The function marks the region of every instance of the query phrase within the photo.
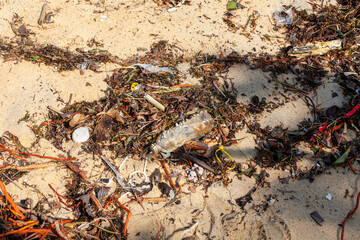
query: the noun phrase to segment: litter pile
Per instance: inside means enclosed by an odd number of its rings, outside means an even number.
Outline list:
[[[61,111],[50,108],[47,121],[38,126],[30,126],[38,138],[45,138],[57,148],[64,151],[63,144],[69,140],[81,144],[83,150],[98,156],[114,173],[119,187],[112,192],[106,187],[99,187],[89,181],[86,175],[74,161],[76,156],[48,157],[29,153],[10,132],[0,138],[3,161],[0,178],[0,186],[4,196],[0,197],[1,203],[0,237],[29,235],[43,239],[47,237],[106,239],[113,235],[118,239],[125,238],[127,227],[131,214],[130,210],[118,201],[122,193],[131,194],[140,205],[156,183],[164,197],[150,200],[175,202],[181,190],[180,176],[169,172],[165,164],[183,164],[188,167],[186,184],[198,179],[210,182],[215,179],[227,182],[229,169],[257,179],[257,186],[245,196],[236,200],[239,206],[243,207],[257,187],[263,186],[267,175],[264,170],[256,175],[256,166],[263,168],[272,167],[290,171],[294,177],[311,179],[328,167],[347,163],[357,175],[352,165],[360,153],[360,142],[357,138],[347,139],[342,136],[350,130],[358,137],[360,125],[360,86],[356,44],[358,13],[360,8],[345,5],[338,10],[333,6],[325,7],[314,5],[315,13],[309,14],[304,11],[291,11],[292,21],[283,23],[292,46],[275,55],[262,54],[241,56],[234,52],[226,56],[217,56],[198,55],[189,60],[182,57],[180,48],[163,41],[155,44],[147,54],[122,61],[101,50],[79,50],[77,54],[51,46],[28,44],[30,33],[16,16],[11,24],[18,38],[18,42],[0,41],[0,53],[5,60],[26,60],[53,66],[61,71],[78,69],[82,72],[86,70],[98,71],[102,63],[111,62],[124,66],[114,70],[113,75],[105,79],[108,87],[103,98],[93,102],[68,103]],[[247,116],[261,114],[265,109],[270,111],[275,107],[254,95],[249,105],[237,103],[237,93],[233,82],[219,78],[219,74],[225,72],[235,63],[247,64],[251,68],[257,68],[271,72],[272,81],[305,100],[312,111],[313,119],[304,120],[297,131],[289,131],[281,126],[263,128],[259,123],[248,121]],[[3,183],[19,178],[22,172],[45,166],[36,165],[26,162],[27,156],[51,159],[64,164],[75,173],[67,186],[68,196],[62,196],[53,189],[61,204],[74,210],[75,219],[58,219],[48,216],[39,205],[33,210],[29,199],[20,206],[12,200]],[[113,158],[130,156],[134,159],[145,161],[160,161],[171,186],[159,181],[161,174],[158,169],[151,174],[149,182],[144,172],[136,172],[145,175],[145,182],[136,183],[122,177],[115,166],[104,156],[104,152],[111,152]],[[333,71],[350,101],[342,108],[318,109],[307,93],[321,84],[322,77]],[[254,161],[239,166],[223,147],[236,143],[235,133],[245,127],[256,136],[257,152]],[[318,165],[306,172],[297,169],[296,161],[304,155],[298,148],[300,143],[308,143],[316,156]],[[176,66],[184,61],[191,64],[191,74],[201,79],[200,84],[182,83]],[[278,75],[291,72],[296,75],[297,84],[293,85],[278,80]],[[313,41],[334,40],[338,42],[330,44],[312,44]],[[229,10],[242,8],[233,1]],[[256,17],[255,12],[248,22],[255,24]],[[286,8],[289,18],[291,8]],[[128,213],[124,222],[124,211]],[[54,164],[50,162],[46,166]]]

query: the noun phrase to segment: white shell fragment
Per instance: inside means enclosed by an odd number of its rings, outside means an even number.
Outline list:
[[[72,136],[73,141],[77,143],[81,143],[85,142],[89,139],[90,135],[88,128],[84,127],[80,127],[73,131]]]

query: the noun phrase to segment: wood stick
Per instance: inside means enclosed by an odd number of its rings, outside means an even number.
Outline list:
[[[157,108],[161,110],[162,111],[166,110],[165,109],[165,106],[161,104],[161,103],[156,100],[151,96],[149,94],[145,93],[144,98],[152,104]]]

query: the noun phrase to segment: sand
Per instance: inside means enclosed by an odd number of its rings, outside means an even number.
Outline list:
[[[166,40],[180,47],[186,57],[190,57],[199,52],[211,54],[229,53],[236,50],[239,54],[264,52],[273,53],[286,44],[281,31],[274,31],[272,13],[284,4],[306,9],[312,9],[305,1],[289,1],[261,0],[240,2],[247,8],[236,11],[236,20],[244,25],[249,15],[258,11],[257,27],[249,31],[249,38],[240,31],[230,32],[222,19],[226,10],[226,0],[193,0],[190,5],[182,5],[170,13],[165,5],[161,7],[152,1],[101,1],[93,0],[45,1],[55,13],[52,23],[39,28],[37,21],[44,1],[6,0],[0,3],[0,38],[14,38],[9,24],[14,13],[18,14],[34,33],[32,37],[37,43],[50,44],[71,50],[78,48],[88,49],[87,42],[94,38],[103,44],[102,48],[123,59],[148,50],[151,44],[161,40]],[[214,184],[206,190],[199,186],[193,194],[186,186],[180,203],[165,207],[163,203],[153,204],[144,202],[145,212],[136,203],[129,206],[133,214],[128,229],[128,239],[180,239],[190,236],[200,239],[339,239],[340,222],[353,207],[360,180],[346,168],[338,167],[316,177],[312,184],[307,180],[291,180],[286,184],[280,182],[279,178],[289,177],[290,173],[278,170],[267,170],[271,187],[258,189],[253,195],[253,201],[245,206],[243,211],[234,200],[244,195],[255,185],[255,180],[246,177],[238,178],[230,173],[231,183],[225,188],[219,183]],[[60,73],[52,67],[26,62],[5,62],[0,59],[0,133],[8,131],[17,136],[21,142],[30,152],[52,156],[65,153],[57,149],[44,139],[38,141],[25,122],[18,122],[28,111],[34,124],[39,124],[47,118],[48,106],[61,109],[72,93],[72,102],[91,101],[101,98],[107,86],[104,80],[117,65],[111,64],[103,65],[99,74],[87,70],[83,76],[77,71]],[[280,93],[281,87],[267,81],[268,74],[258,70],[250,70],[244,65],[236,64],[230,68],[227,76],[233,80],[239,92],[238,102],[249,102],[251,96],[255,95],[271,100],[276,97],[281,106],[272,112],[266,112],[256,117],[263,127],[281,124],[290,129],[296,129],[298,123],[311,116],[310,110],[302,99],[287,93],[288,101]],[[23,189],[11,183],[6,186],[17,202],[29,196],[36,202],[44,195],[50,201],[58,201],[47,184],[52,185],[60,194],[65,194],[65,185],[71,171],[62,166],[32,171],[15,182]],[[70,141],[64,144],[64,149],[77,158],[90,180],[96,182],[98,173],[105,178],[113,175],[105,170],[101,160],[83,152],[80,145]],[[310,93],[319,109],[335,105],[341,106],[347,100],[341,93],[341,87],[328,75],[321,87]],[[254,136],[245,130],[236,134],[242,141],[226,150],[240,163],[246,160],[237,147],[243,150],[249,158],[254,155]],[[360,214],[356,213],[347,223],[345,239],[360,239],[360,230],[358,226]],[[134,170],[143,170],[143,162],[129,159],[120,171],[126,176]],[[198,82],[188,74],[189,63],[177,66],[182,73],[184,82]],[[308,214],[317,210],[325,220],[322,226],[317,225]],[[302,169],[311,168],[316,162],[305,156],[299,164]],[[72,210],[62,207],[53,215],[72,217]],[[152,161],[146,170],[148,175],[160,165]],[[260,207],[270,195],[273,199],[266,210]],[[157,197],[161,194],[156,188],[148,197]],[[113,163],[118,167],[123,159],[115,159]],[[265,34],[271,36],[271,41],[262,40]],[[34,185],[42,194],[24,184]],[[31,159],[35,164],[46,160]],[[333,98],[331,92],[337,92],[340,96]],[[173,168],[174,171],[185,172],[180,168]],[[324,197],[331,193],[331,201]],[[187,226],[188,230],[176,231]],[[282,76],[291,80],[294,76]],[[346,189],[350,195],[344,198]]]

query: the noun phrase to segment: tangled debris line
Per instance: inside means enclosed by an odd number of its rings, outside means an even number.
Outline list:
[[[32,62],[36,64],[43,64],[52,66],[59,71],[65,71],[77,69],[81,71],[88,69],[94,71],[98,71],[102,64],[110,62],[118,63],[118,59],[110,55],[107,51],[100,49],[93,49],[89,50],[85,49],[77,49],[77,53],[51,45],[43,44],[37,44],[32,38],[33,33],[26,26],[22,21],[22,18],[15,14],[11,23],[11,27],[16,37],[12,39],[0,39],[0,54],[5,61],[15,61],[17,62],[23,60]]]
[[[215,159],[214,152],[221,145],[227,146],[237,142],[234,138],[236,132],[244,126],[244,107],[236,101],[236,93],[233,84],[229,81],[221,82],[216,74],[229,66],[230,61],[206,61],[206,56],[199,56],[193,60],[192,74],[202,77],[201,85],[181,83],[175,65],[184,60],[179,57],[179,50],[163,41],[155,45],[145,57],[137,57],[126,61],[127,66],[116,69],[113,75],[105,80],[109,85],[104,98],[93,102],[80,102],[68,105],[60,111],[50,108],[49,119],[38,126],[31,127],[37,137],[46,139],[59,149],[64,150],[61,144],[74,138],[74,130],[86,127],[85,133],[91,135],[90,140],[80,140],[83,149],[103,158],[102,153],[109,150],[117,157],[131,156],[135,159],[148,159],[150,151],[156,152],[152,146],[159,145],[159,139],[165,139],[165,130],[174,132],[177,126],[184,128],[191,122],[196,125],[199,116],[209,123],[205,131],[200,126],[194,127],[196,137],[185,137],[190,140],[183,146],[184,141],[180,141],[171,152],[171,161],[176,160],[174,164],[191,163],[193,170],[189,172],[188,178],[190,182],[195,178],[200,178],[207,171],[209,180],[216,175],[228,182],[227,170],[235,167],[234,162],[228,161],[225,150],[217,151]],[[50,231],[53,225],[40,222],[33,226],[47,226],[46,231],[31,229],[40,237],[54,235],[58,236],[66,229],[61,237],[91,235],[99,231],[101,239],[106,239],[108,233],[120,238],[126,235],[126,228],[131,212],[116,200],[122,192],[131,193],[140,204],[145,194],[150,191],[155,183],[164,195],[176,201],[174,194],[179,195],[181,187],[177,180],[174,184],[163,160],[162,165],[172,186],[156,181],[137,184],[121,180],[121,188],[112,193],[107,190],[89,185],[86,175],[75,164],[71,163],[72,157],[59,156],[59,157],[46,157],[68,166],[74,173],[72,183],[67,186],[68,194],[63,196],[55,192],[60,202],[68,208],[73,209],[76,219],[61,223],[60,232]],[[21,145],[14,136],[3,136],[3,150],[6,154],[7,162],[4,166],[4,172],[8,174],[16,169],[28,171],[33,164],[26,164],[26,156],[36,156],[27,152],[27,148],[20,151],[9,148]],[[109,205],[117,208],[101,213],[114,217],[98,220],[99,211]],[[108,160],[104,161],[114,172],[118,180],[121,176]],[[29,232],[6,231],[7,235],[22,235]],[[124,210],[128,213],[127,221],[123,224],[124,214],[117,213]],[[21,162],[29,168],[21,169],[17,167],[17,161]],[[87,224],[87,229],[75,227],[79,224]],[[103,226],[108,221],[112,230]],[[146,201],[165,201],[160,198]],[[161,154],[156,157],[162,159]],[[50,165],[36,166],[45,167]]]
[[[198,180],[208,187],[213,182],[219,180],[226,184],[231,181],[226,173],[235,169],[239,178],[243,175],[256,178],[257,185],[244,196],[235,200],[242,209],[252,199],[251,195],[259,187],[267,187],[266,178],[268,174],[263,170],[256,175],[256,167],[269,168],[279,168],[290,171],[293,177],[311,179],[332,165],[348,164],[354,173],[358,173],[351,164],[359,157],[360,143],[357,138],[349,140],[343,136],[351,130],[358,137],[360,125],[359,72],[357,54],[347,54],[349,44],[343,45],[341,49],[330,50],[321,55],[302,55],[298,58],[289,55],[287,49],[275,56],[266,54],[241,56],[234,52],[228,55],[213,56],[199,55],[189,60],[182,57],[181,49],[164,41],[154,44],[147,54],[120,61],[106,52],[97,50],[89,51],[79,50],[75,53],[52,46],[43,46],[27,42],[31,33],[19,20],[13,19],[13,29],[19,37],[17,42],[0,41],[0,54],[6,60],[26,60],[53,66],[60,71],[79,69],[97,71],[101,63],[111,62],[122,64],[105,81],[109,86],[103,98],[96,101],[70,104],[60,111],[50,110],[47,121],[31,128],[38,138],[44,137],[58,149],[63,150],[63,143],[74,140],[74,132],[81,127],[86,136],[76,141],[82,144],[82,149],[100,157],[115,175],[120,187],[113,192],[108,188],[91,183],[84,172],[73,161],[71,156],[48,157],[29,153],[10,132],[2,136],[0,150],[5,161],[1,169],[0,186],[4,196],[0,196],[1,210],[0,226],[4,229],[0,237],[31,235],[35,238],[83,238],[106,239],[113,235],[118,239],[126,238],[127,227],[131,214],[130,209],[120,203],[119,198],[124,192],[141,205],[145,201],[176,203],[181,193],[181,186]],[[271,81],[278,83],[286,90],[295,92],[299,97],[306,99],[314,117],[303,121],[297,131],[289,131],[281,126],[263,128],[256,122],[247,121],[246,116],[259,114],[274,107],[264,100],[254,97],[249,105],[238,104],[236,90],[232,82],[225,79],[221,81],[218,74],[226,72],[236,62],[271,72]],[[73,172],[65,197],[49,185],[63,206],[73,210],[75,219],[58,219],[43,211],[43,202],[33,208],[27,201],[21,208],[12,200],[3,183],[20,178],[19,172],[55,165],[66,165]],[[347,43],[355,44],[357,28],[351,28],[347,17],[352,16],[356,24],[358,7],[346,12],[350,6],[346,5],[332,19],[327,16],[336,13],[332,6],[322,8],[312,15],[304,12],[297,12],[298,19],[288,26],[289,41],[295,46],[340,37],[347,39]],[[334,72],[350,100],[343,108],[318,109],[308,95],[311,90],[322,84],[322,78],[330,71]],[[162,181],[160,170],[155,170],[148,179],[144,171],[135,171],[146,176],[143,183],[134,183],[122,177],[115,166],[102,155],[104,151],[113,153],[113,157],[131,157],[145,162],[159,159],[169,185]],[[257,150],[254,160],[238,165],[222,147],[236,143],[235,133],[246,126],[256,136]],[[296,163],[304,154],[297,147],[306,142],[315,154],[317,164],[308,171],[298,170]],[[191,75],[201,78],[200,84],[182,83],[176,65],[187,61],[191,63]],[[165,164],[185,164],[190,166],[185,183],[180,183],[181,173],[170,173]],[[277,77],[282,73],[292,73],[296,75],[296,85],[278,81]],[[42,165],[25,163],[28,156],[45,158],[53,161]],[[145,198],[155,184],[163,193],[161,198]],[[343,20],[339,22],[342,35],[332,36],[334,19]],[[319,22],[330,23],[329,27],[320,27]],[[53,209],[56,204],[47,202]],[[253,15],[252,25],[257,19]],[[168,143],[178,143],[169,147]]]
[[[348,3],[343,5],[330,5],[325,7],[321,7],[316,5],[312,5],[314,11],[310,13],[305,10],[295,10],[295,20],[292,24],[287,26],[288,30],[288,41],[294,46],[304,45],[309,42],[320,41],[326,41],[340,38],[344,40],[344,45],[349,48],[359,41],[358,36],[359,29],[358,25],[360,9],[358,2],[355,7]]]

